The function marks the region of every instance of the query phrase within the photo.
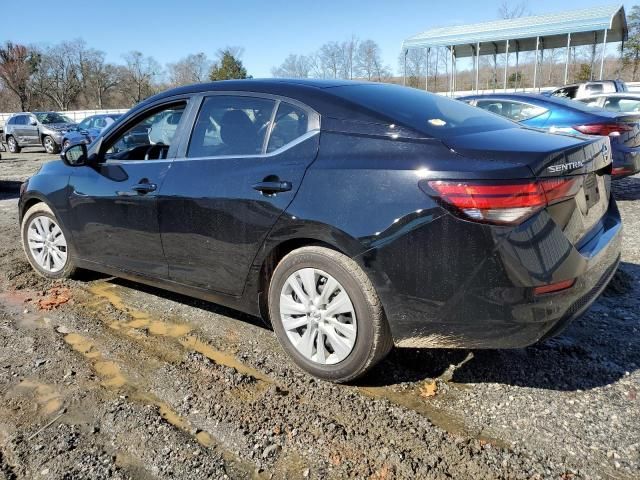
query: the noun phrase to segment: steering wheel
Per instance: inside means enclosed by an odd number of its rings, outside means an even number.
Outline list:
[[[160,143],[159,144],[155,144],[148,147],[146,151],[145,150],[144,160],[159,159],[161,155],[164,146],[166,145]]]

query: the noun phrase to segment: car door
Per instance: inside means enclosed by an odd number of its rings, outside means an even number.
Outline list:
[[[23,126],[24,130],[24,143],[30,145],[41,145],[40,137],[40,133],[39,124],[36,117],[32,115],[27,115],[26,118],[25,125]]]
[[[14,124],[13,133],[17,140],[19,144],[23,146],[27,144],[27,131],[26,127],[28,122],[28,115],[19,115],[15,117],[13,125]]]
[[[306,170],[316,157],[319,144],[319,116],[309,108],[291,100],[262,95],[222,93],[203,97],[198,112],[194,112],[193,128],[189,142],[183,145],[161,190],[160,201],[160,228],[171,279],[184,284],[232,295],[241,295],[251,265],[268,232],[294,197]]]
[[[139,113],[113,131],[96,146],[99,162],[95,167],[85,166],[74,169],[69,182],[71,215],[73,222],[72,231],[77,255],[82,259],[122,270],[155,277],[167,278],[167,269],[160,238],[158,218],[158,192],[170,169],[176,146],[171,138],[166,145],[153,145],[148,138],[138,135],[135,145],[128,140],[131,132],[147,121],[149,117],[168,109],[183,114],[188,105],[186,98],[166,104],[156,104]]]

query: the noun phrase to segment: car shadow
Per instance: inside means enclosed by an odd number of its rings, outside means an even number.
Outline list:
[[[120,278],[112,278],[110,282],[121,286],[143,292],[191,307],[211,313],[228,317],[265,329],[271,328],[260,318],[217,304],[192,297],[176,293],[170,291],[140,283]]]
[[[640,199],[640,179],[637,175],[616,180],[612,182],[612,191],[614,198],[618,201],[631,201]]]
[[[406,382],[415,382],[445,376],[452,381],[466,384],[483,383],[495,383],[562,391],[586,390],[608,385],[640,367],[640,316],[637,312],[640,274],[640,265],[623,262],[614,278],[603,294],[581,318],[571,323],[561,335],[538,344],[522,349],[500,350],[460,350],[397,348],[358,384],[372,386],[384,386]]]
[[[427,379],[442,378],[463,384],[490,383],[564,391],[585,390],[605,386],[640,368],[640,316],[637,312],[640,280],[640,265],[623,262],[605,291],[583,317],[571,323],[561,335],[523,349],[487,350],[396,348],[378,365],[355,384],[362,386],[386,386],[408,382],[419,382]],[[220,305],[120,278],[112,278],[110,282],[215,314],[226,316],[268,330],[269,326],[261,319]],[[88,281],[106,277],[100,274],[86,273],[82,280]]]

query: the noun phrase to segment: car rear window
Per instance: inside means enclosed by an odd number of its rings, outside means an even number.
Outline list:
[[[495,130],[514,128],[515,124],[508,120],[486,112],[460,101],[412,88],[383,84],[359,84],[331,88],[331,92],[344,99],[385,117],[390,121],[399,123],[435,138],[444,138],[456,135]]]

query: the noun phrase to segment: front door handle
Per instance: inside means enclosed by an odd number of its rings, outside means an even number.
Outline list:
[[[144,180],[139,183],[132,186],[131,189],[136,192],[140,194],[144,194],[152,192],[156,190],[157,189],[157,185]]]
[[[252,188],[265,194],[272,194],[289,191],[292,189],[292,184],[288,181],[264,181],[253,184]]]

